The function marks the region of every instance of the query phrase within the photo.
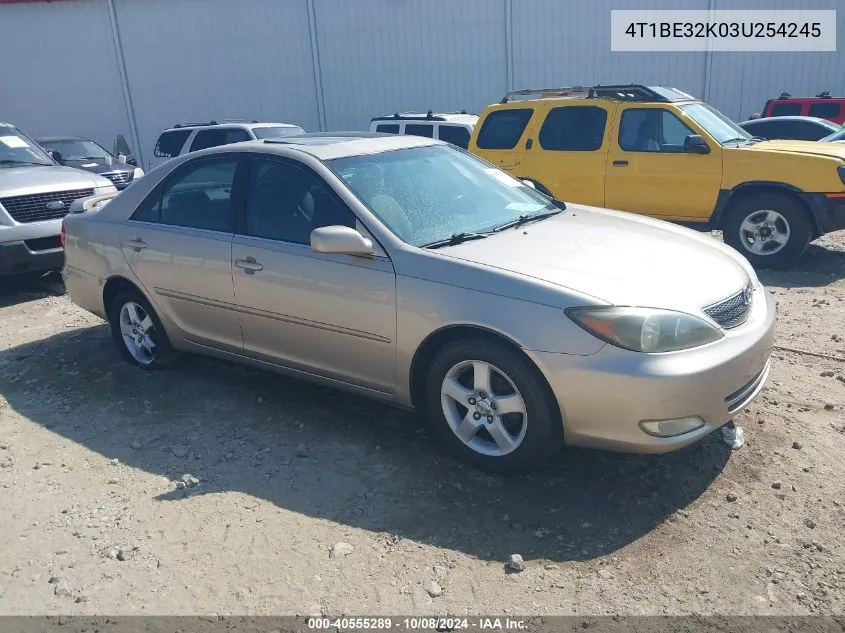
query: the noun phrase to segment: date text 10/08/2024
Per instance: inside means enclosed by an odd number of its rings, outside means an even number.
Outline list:
[[[516,631],[526,629],[526,621],[517,618],[491,617],[472,618],[428,617],[405,617],[401,618],[369,617],[320,617],[307,619],[308,629],[319,630],[330,630],[351,631],[355,630],[444,631],[479,630],[511,630]]]

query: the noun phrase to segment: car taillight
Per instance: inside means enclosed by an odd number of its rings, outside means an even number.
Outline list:
[[[64,224],[62,223],[60,234],[60,240],[61,246],[64,250],[65,247],[66,241],[66,233]]]

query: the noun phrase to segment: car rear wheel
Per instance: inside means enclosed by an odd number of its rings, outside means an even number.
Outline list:
[[[431,362],[426,381],[425,401],[429,422],[434,432],[457,457],[485,471],[506,474],[523,472],[537,466],[562,444],[562,425],[559,411],[541,375],[525,358],[503,345],[481,339],[465,339],[441,349]]]
[[[729,212],[724,222],[723,233],[725,242],[743,254],[753,266],[761,268],[781,268],[789,266],[798,260],[807,248],[812,236],[812,225],[807,211],[801,203],[787,196],[779,194],[764,194],[751,197],[736,204]]]
[[[109,318],[112,335],[123,359],[134,366],[147,370],[169,365],[178,358],[178,353],[170,344],[163,327],[153,308],[142,294],[135,290],[127,290],[116,297],[110,307]]]

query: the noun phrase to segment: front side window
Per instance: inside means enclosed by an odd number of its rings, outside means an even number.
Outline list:
[[[13,126],[0,125],[0,169],[31,165],[50,166],[56,164],[42,148]]]
[[[431,138],[433,137],[433,125],[429,124],[414,124],[408,123],[405,127],[405,134]]]
[[[479,132],[476,145],[481,149],[497,150],[507,150],[515,148],[533,114],[533,109],[526,108],[522,109],[504,109],[491,112],[485,119]]]
[[[775,103],[771,110],[770,116],[796,116],[801,114],[802,107],[800,103]]]
[[[163,186],[157,187],[139,207],[133,216],[132,220],[158,223],[173,226],[223,232],[233,232],[234,214],[231,197],[235,174],[238,162],[235,158],[201,160],[184,166],[168,179]]]
[[[330,191],[325,183],[309,171],[286,162],[267,159],[253,159],[251,163],[246,195],[246,222],[245,233],[250,236],[299,244],[310,244],[310,233],[317,228],[336,225],[355,227],[355,218],[349,211]]]
[[[607,112],[602,108],[591,106],[568,106],[553,108],[549,111],[537,137],[543,150],[564,151],[596,151],[602,146],[607,116]]]
[[[175,157],[179,155],[186,141],[190,135],[191,130],[173,130],[162,133],[158,140],[154,150],[154,156],[161,158],[166,158]]]
[[[257,139],[282,138],[304,134],[305,134],[305,130],[296,126],[286,126],[282,127],[260,127],[252,129],[253,133]],[[238,141],[229,141],[233,143]]]
[[[382,133],[399,134],[400,126],[397,124],[379,124],[376,128],[376,132]]]
[[[619,145],[624,151],[677,153],[683,151],[684,142],[687,136],[696,133],[671,112],[659,109],[627,109],[622,114],[619,133]]]
[[[438,129],[439,139],[453,144],[464,149],[467,149],[470,138],[470,132],[465,126],[449,125],[441,124]]]
[[[409,245],[421,246],[462,233],[486,232],[525,216],[545,211],[555,212],[557,208],[550,199],[527,186],[519,180],[471,155],[446,145],[437,145],[326,161],[329,167],[361,202],[390,230]]]

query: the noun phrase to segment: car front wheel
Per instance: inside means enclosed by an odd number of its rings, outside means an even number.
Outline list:
[[[134,366],[147,370],[165,366],[176,360],[178,354],[171,345],[156,313],[145,297],[139,291],[129,290],[119,294],[110,306],[109,319],[112,335],[123,359]]]
[[[751,197],[738,203],[729,212],[723,225],[723,235],[725,242],[743,254],[755,268],[784,268],[796,262],[805,251],[812,236],[812,225],[807,211],[800,202],[782,194],[764,194]]]
[[[562,444],[562,425],[559,411],[543,378],[528,360],[505,346],[490,341],[466,339],[455,343],[441,350],[432,361],[427,375],[425,399],[428,418],[434,432],[457,457],[485,471],[506,474],[523,472],[535,467]]]

